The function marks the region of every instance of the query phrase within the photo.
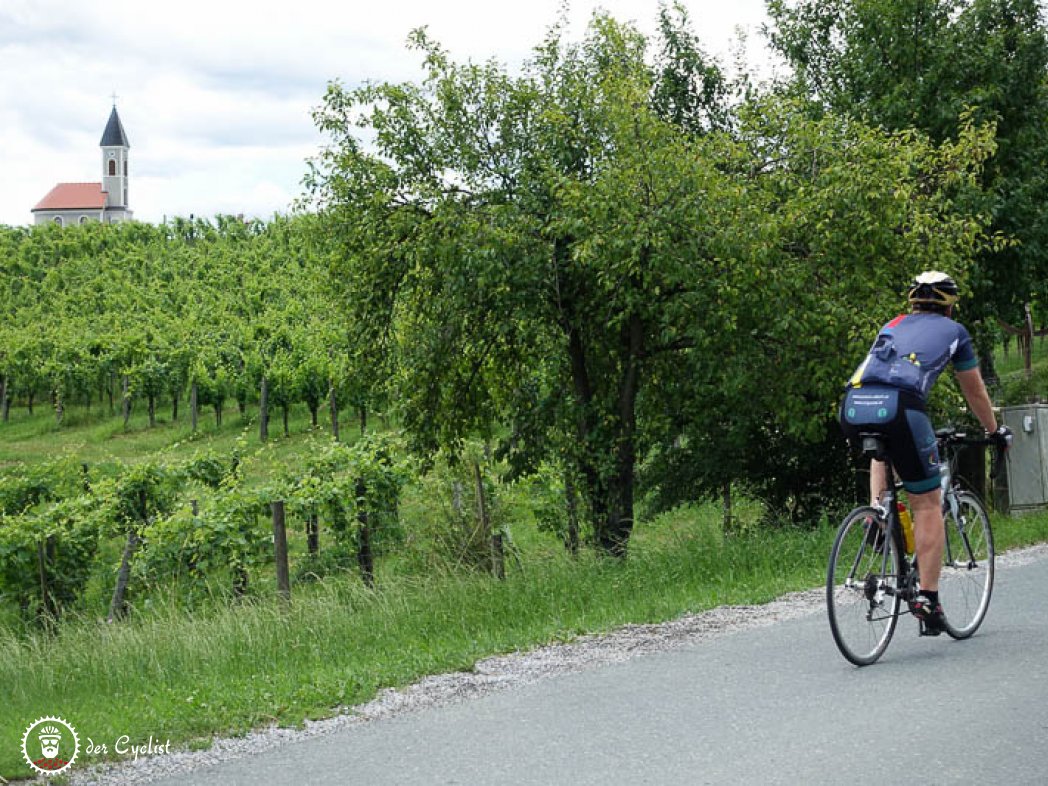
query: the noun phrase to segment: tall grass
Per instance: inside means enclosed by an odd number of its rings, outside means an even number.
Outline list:
[[[1016,341],[1012,339],[1007,356],[1004,352],[1002,344],[995,353],[994,359],[997,373],[1003,376],[1021,372],[1024,367],[1024,360],[1022,352],[1018,348]],[[1034,367],[1048,362],[1048,344],[1043,338],[1035,337],[1031,349],[1031,361]]]

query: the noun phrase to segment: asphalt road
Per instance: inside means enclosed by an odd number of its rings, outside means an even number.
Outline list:
[[[639,657],[626,663],[544,680],[520,689],[359,726],[329,736],[312,738],[162,782],[171,785],[344,784],[723,784],[1045,784],[1048,777],[1048,559],[1000,570],[988,619],[973,639],[917,638],[915,622],[905,617],[881,662],[859,670],[842,659],[832,643],[824,613],[741,632],[668,653]]]

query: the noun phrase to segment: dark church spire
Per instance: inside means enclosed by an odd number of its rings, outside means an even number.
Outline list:
[[[128,148],[130,147],[127,137],[114,104],[101,140],[100,146],[105,147],[116,146]]]

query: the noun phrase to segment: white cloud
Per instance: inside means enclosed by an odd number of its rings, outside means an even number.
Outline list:
[[[176,2],[113,0],[100,5],[73,0],[4,0],[0,17],[0,168],[6,188],[0,189],[0,223],[25,224],[32,220],[28,210],[58,181],[100,180],[99,140],[110,110],[110,94],[116,90],[119,111],[131,145],[131,202],[137,218],[157,222],[165,216],[227,212],[266,217],[284,209],[299,195],[307,160],[322,142],[309,113],[322,101],[327,81],[402,80],[418,77],[420,57],[404,47],[408,31],[422,25],[458,59],[495,59],[513,65],[527,57],[557,17],[560,0],[504,4],[481,0],[389,0],[380,4],[318,0],[183,0]],[[727,59],[736,24],[747,26],[753,40],[764,15],[764,0],[691,0],[686,3],[694,26],[710,52]],[[646,33],[654,30],[658,0],[605,0],[598,4],[620,20],[633,20]],[[580,34],[596,3],[574,2],[570,15],[573,32]]]

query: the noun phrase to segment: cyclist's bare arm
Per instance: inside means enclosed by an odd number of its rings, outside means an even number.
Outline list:
[[[992,433],[997,430],[997,421],[993,411],[992,404],[984,384],[979,368],[977,367],[968,370],[956,372],[956,377],[961,390],[973,412],[987,433]]]

